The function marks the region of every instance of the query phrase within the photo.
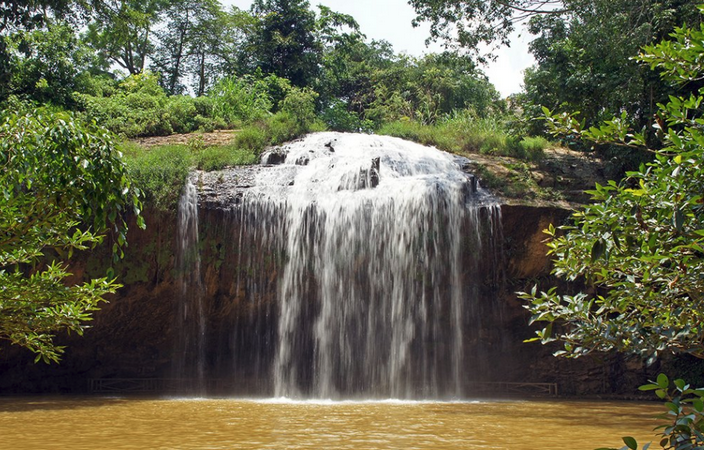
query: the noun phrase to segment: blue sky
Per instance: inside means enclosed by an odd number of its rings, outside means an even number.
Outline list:
[[[352,15],[360,25],[361,30],[369,39],[388,40],[397,52],[405,52],[412,55],[419,56],[426,52],[440,51],[441,47],[438,43],[426,48],[424,41],[429,36],[428,25],[413,29],[411,22],[416,13],[406,0],[309,0],[312,5],[322,4],[336,11]],[[521,38],[518,33],[514,34],[511,48],[502,48],[497,53],[498,59],[482,69],[503,96],[507,96],[520,90],[523,76],[521,71],[535,63],[528,51],[527,44],[530,36],[524,31]],[[221,0],[224,6],[233,5],[243,9],[249,9],[252,0]]]

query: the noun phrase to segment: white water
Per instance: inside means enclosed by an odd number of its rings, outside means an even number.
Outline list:
[[[178,379],[187,380],[188,386],[183,387],[194,393],[205,393],[205,337],[206,323],[204,309],[204,294],[201,270],[201,259],[198,246],[199,233],[198,224],[198,196],[196,188],[189,180],[186,184],[178,203],[178,236],[177,269],[179,273],[177,277],[180,296],[177,300],[176,328],[179,332],[174,355],[174,371],[173,376]]]
[[[285,163],[262,172],[244,199],[242,214],[255,212],[264,241],[281,245],[288,259],[279,278],[277,339],[272,373],[275,397],[296,398],[462,398],[462,372],[470,365],[465,356],[465,330],[477,293],[477,286],[464,283],[477,269],[487,232],[493,232],[492,223],[481,224],[480,208],[489,209],[489,221],[496,220],[497,207],[480,203],[478,194],[472,194],[468,178],[452,156],[434,149],[389,137],[318,132],[288,146]],[[378,186],[371,170],[375,159],[379,157]]]

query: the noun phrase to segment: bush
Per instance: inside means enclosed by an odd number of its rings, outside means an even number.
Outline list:
[[[520,142],[521,147],[522,147],[526,154],[527,159],[532,161],[536,161],[542,158],[544,154],[544,150],[549,147],[550,143],[548,140],[540,136],[536,137],[526,136]]]
[[[521,139],[509,131],[507,123],[503,118],[495,117],[479,117],[470,110],[457,111],[437,125],[427,125],[407,119],[384,124],[377,132],[380,134],[389,135],[436,147],[442,150],[454,153],[478,153],[505,156],[534,161],[542,157],[543,151],[549,144],[544,138],[538,138],[526,137]]]
[[[201,170],[209,171],[218,170],[233,166],[255,164],[259,160],[257,154],[250,149],[245,149],[239,148],[235,145],[209,147],[200,151],[194,156],[196,167]]]
[[[213,106],[214,115],[222,119],[230,126],[238,126],[242,123],[246,123],[265,118],[274,106],[267,90],[267,85],[251,76],[239,77],[225,77],[217,83],[208,94]]]
[[[349,132],[371,132],[373,129],[373,123],[369,120],[362,120],[358,114],[352,111],[349,111],[345,102],[336,99],[324,110],[321,116],[322,120],[328,128],[334,131]]]
[[[216,128],[224,128],[226,124],[223,120],[214,117],[215,105],[213,99],[201,98],[193,98],[189,96],[167,96],[165,92],[158,84],[156,75],[146,72],[142,74],[130,76],[118,83],[103,79],[94,78],[89,93],[75,93],[76,100],[86,117],[95,120],[118,135],[129,138],[143,136],[168,135],[174,133],[187,133],[200,129],[210,131]]]
[[[248,150],[258,156],[267,146],[280,144],[297,138],[307,133],[326,130],[324,124],[316,119],[315,115],[311,115],[304,111],[298,115],[289,112],[292,107],[288,106],[289,111],[281,111],[266,119],[255,122],[250,125],[243,128],[237,135],[235,139],[235,147]]]
[[[191,155],[188,147],[180,145],[170,145],[147,149],[127,155],[125,158],[130,176],[137,187],[144,193],[144,203],[150,205],[159,210],[176,210],[178,200],[191,166]]]
[[[188,96],[173,96],[168,98],[164,106],[162,113],[162,119],[169,123],[170,128],[175,132],[182,133],[193,131],[198,128],[195,122],[195,118],[197,114],[194,99]]]
[[[422,124],[418,122],[405,119],[407,120],[400,120],[384,124],[377,132],[383,135],[388,135],[416,142],[425,145],[431,145],[440,148],[445,146],[438,144],[443,139],[439,139],[439,131],[437,127]],[[441,148],[444,150],[450,150],[446,148]]]
[[[264,148],[270,144],[270,140],[267,131],[265,122],[262,121],[243,128],[235,137],[235,146],[252,152],[256,154],[260,154]]]
[[[297,125],[303,128],[312,123],[316,120],[315,106],[315,102],[319,95],[318,93],[309,88],[302,88],[292,87],[284,98],[281,103],[281,111],[294,119]]]

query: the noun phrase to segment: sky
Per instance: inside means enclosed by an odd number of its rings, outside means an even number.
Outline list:
[[[425,53],[442,51],[441,45],[436,43],[426,48],[425,41],[429,34],[428,24],[414,29],[411,24],[415,14],[414,9],[404,0],[309,0],[312,6],[322,4],[335,11],[353,16],[359,24],[361,32],[365,34],[368,39],[385,40],[390,42],[397,53],[404,52],[414,56],[421,56]],[[496,52],[498,59],[482,69],[503,97],[520,91],[523,77],[523,70],[534,64],[534,59],[528,51],[529,33],[523,32],[521,37],[517,32],[512,37],[512,44],[510,48],[502,48]],[[249,10],[252,0],[220,0],[225,7],[232,5],[242,9]]]

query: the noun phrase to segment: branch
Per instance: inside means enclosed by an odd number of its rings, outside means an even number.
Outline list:
[[[567,8],[559,9],[549,9],[547,10],[541,9],[543,6],[551,4],[562,4],[562,1],[555,1],[547,0],[540,2],[536,5],[535,9],[531,8],[526,8],[515,5],[511,5],[504,0],[493,0],[497,3],[508,8],[525,13],[534,14],[556,14],[554,15],[564,14],[571,11]]]

